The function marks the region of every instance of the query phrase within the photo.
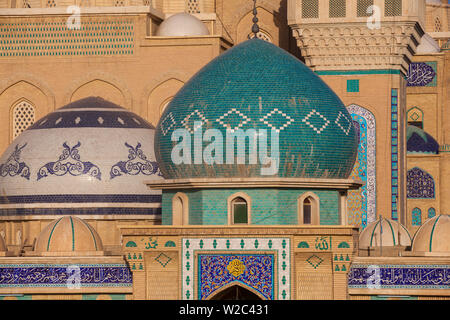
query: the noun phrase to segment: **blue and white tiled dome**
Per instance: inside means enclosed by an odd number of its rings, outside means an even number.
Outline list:
[[[117,105],[97,97],[89,97],[69,104],[40,119],[12,142],[0,159],[0,217],[21,216],[61,215],[62,214],[99,216],[134,215],[153,217],[160,214],[161,193],[150,189],[143,182],[155,179],[162,179],[154,154],[154,129],[147,121],[135,114]]]

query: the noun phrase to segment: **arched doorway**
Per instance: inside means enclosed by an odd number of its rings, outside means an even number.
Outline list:
[[[221,290],[210,298],[207,300],[263,300],[260,296],[253,292],[238,284],[233,285]]]

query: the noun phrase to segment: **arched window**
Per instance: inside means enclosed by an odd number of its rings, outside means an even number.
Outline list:
[[[246,200],[240,197],[236,197],[232,202],[232,208],[233,224],[247,224],[248,222],[248,205]]]
[[[317,196],[311,193],[307,193],[303,195],[298,199],[298,218],[299,224],[310,225],[316,225],[320,224],[319,205],[319,201]]]
[[[14,107],[12,111],[13,124],[12,129],[13,130],[12,135],[13,140],[35,122],[35,108],[31,104],[24,100],[20,101],[22,102],[17,103]]]
[[[434,30],[435,28],[434,32],[441,32],[441,22],[439,17],[436,17],[435,20],[435,26]]]
[[[303,203],[303,224],[311,224],[312,212],[312,203],[309,197],[305,199]]]
[[[431,199],[435,198],[435,185],[433,177],[429,174],[419,168],[415,167],[407,172],[407,198],[412,199]]]
[[[228,210],[229,214],[228,223],[231,224],[250,224],[251,220],[251,199],[244,193],[240,192],[233,195],[228,198]]]
[[[420,226],[422,224],[421,221],[421,210],[418,208],[414,208],[412,211],[412,225],[415,226]]]
[[[187,225],[188,223],[188,217],[189,213],[188,206],[188,197],[183,193],[176,193],[172,199],[172,225]]]
[[[412,107],[414,108],[409,109],[407,113],[407,117],[408,125],[410,125],[418,127],[418,128],[423,129],[423,111],[416,107]]]
[[[432,207],[428,209],[428,218],[432,218],[436,216],[436,210]]]

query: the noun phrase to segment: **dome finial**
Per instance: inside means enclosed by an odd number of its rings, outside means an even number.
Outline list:
[[[252,33],[254,33],[254,36],[257,37],[257,33],[259,32],[259,27],[257,23],[259,21],[257,17],[256,0],[253,0],[254,4],[253,11],[253,16],[254,14],[253,20],[252,20],[254,24],[253,23],[252,29]]]

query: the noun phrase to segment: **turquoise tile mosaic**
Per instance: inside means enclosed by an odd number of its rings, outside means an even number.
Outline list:
[[[162,225],[168,225],[172,224],[172,198],[178,192],[183,192],[188,196],[189,202],[189,225],[228,225],[228,198],[238,192],[246,193],[251,200],[251,224],[258,225],[294,225],[298,224],[298,198],[306,192],[313,192],[319,198],[320,204],[320,225],[340,225],[339,212],[339,196],[338,191],[332,190],[283,189],[261,188],[256,189],[215,189],[163,191],[162,204]]]
[[[351,93],[355,93],[359,92],[359,80],[357,79],[351,79],[347,80],[347,92]]]
[[[226,163],[226,135],[240,130],[245,131],[251,129],[256,131],[253,136],[260,134],[261,130],[268,130],[267,149],[272,152],[271,129],[279,135],[279,165],[275,177],[347,178],[352,170],[357,151],[357,138],[351,117],[342,102],[323,80],[296,58],[273,44],[255,38],[239,44],[213,60],[189,80],[178,93],[165,110],[158,125],[155,143],[157,159],[165,178],[210,177],[251,177],[265,175],[261,173],[261,161],[252,163],[246,158],[244,164],[238,164],[234,158],[232,163]],[[209,129],[214,129],[222,135],[224,141],[216,143],[223,146],[222,164],[218,161],[207,164],[201,158],[202,152],[210,143],[201,140],[201,134]],[[187,158],[192,159],[191,163],[183,162],[176,164],[172,158],[172,150],[179,140],[173,133],[182,129],[189,135],[186,139],[192,142],[186,149]],[[249,154],[250,137],[245,140],[245,156]],[[200,157],[196,160],[195,155],[200,148]],[[236,157],[237,148],[235,143],[234,148]],[[262,149],[259,144],[258,153]]]
[[[391,216],[393,220],[398,220],[398,198],[399,194],[398,185],[398,125],[398,89],[392,89],[391,92],[391,205],[392,211]]]

